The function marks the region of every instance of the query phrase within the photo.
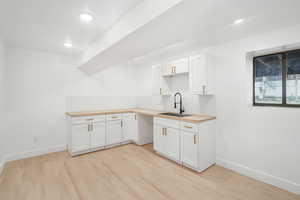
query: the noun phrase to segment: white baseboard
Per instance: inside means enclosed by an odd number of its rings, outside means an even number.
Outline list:
[[[57,146],[51,147],[43,149],[37,149],[14,154],[9,154],[4,156],[4,159],[6,162],[11,161],[18,160],[31,157],[43,155],[45,154],[57,152],[64,151],[68,148],[67,147],[66,145],[59,145]]]
[[[245,175],[260,181],[267,183],[286,190],[300,195],[300,184],[295,183],[291,181],[278,177],[274,176],[258,170],[252,169],[248,167],[226,160],[217,157],[216,164],[229,169],[230,169],[243,175]]]

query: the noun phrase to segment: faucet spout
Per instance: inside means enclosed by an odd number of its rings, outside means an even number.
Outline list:
[[[178,103],[176,100],[176,96],[179,95],[180,99],[179,105],[180,103],[180,109],[179,113],[182,114],[184,111],[182,104],[182,94],[178,92],[176,94],[175,92],[174,99],[174,108],[176,108]]]

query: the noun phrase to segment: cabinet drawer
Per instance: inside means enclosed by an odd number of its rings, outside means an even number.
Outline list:
[[[198,128],[197,124],[185,122],[182,122],[181,125],[181,130],[191,132],[198,132]]]
[[[122,119],[122,114],[109,114],[111,115],[106,115],[106,117],[107,121],[120,120]]]
[[[92,122],[104,122],[106,118],[105,119],[105,115],[96,115],[98,116],[93,116],[77,117],[73,117],[72,120],[72,124],[80,124]]]
[[[123,113],[122,116],[123,119],[128,119],[135,120],[136,118],[136,114],[134,113]]]
[[[159,125],[172,128],[179,129],[180,127],[180,121],[176,120],[172,120],[163,118],[154,118],[154,122],[155,124],[159,124]]]

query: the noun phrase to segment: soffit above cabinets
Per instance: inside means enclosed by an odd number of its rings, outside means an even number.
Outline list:
[[[217,1],[205,0],[201,1],[195,0],[189,1],[182,1],[169,8],[167,11],[131,32],[125,37],[95,54],[87,59],[81,64],[80,69],[88,73],[98,72],[107,67],[130,63],[131,64],[139,63],[158,53],[159,54],[166,52],[179,51],[189,45],[197,43],[201,48],[212,45],[234,40],[252,35],[274,30],[299,23],[296,21],[300,17],[300,13],[296,11],[300,5],[300,1],[296,0],[288,0],[283,3],[279,0],[268,0],[264,1],[256,0],[250,1],[242,0],[235,0]],[[232,24],[238,18],[244,18],[244,23],[237,25]]]

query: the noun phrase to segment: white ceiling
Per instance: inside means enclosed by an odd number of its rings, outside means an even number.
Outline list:
[[[143,0],[0,0],[0,37],[8,46],[19,46],[25,48],[29,48],[64,53],[80,53],[97,37],[98,37],[111,27],[118,19],[130,9]],[[95,19],[90,24],[86,24],[80,21],[79,16],[81,12],[88,12],[92,14]],[[73,42],[73,48],[67,50],[63,45],[64,41],[68,39]]]
[[[161,16],[155,19],[123,40],[107,49],[97,56],[97,66],[90,66],[87,62],[87,70],[96,71],[102,66],[107,67],[117,65],[131,60],[138,63],[157,52],[164,52],[161,50],[171,51],[178,45],[182,49],[182,44],[187,43],[187,44],[196,43],[200,46],[204,47],[238,39],[282,28],[296,24],[300,24],[299,20],[300,18],[300,0],[204,0],[184,0]],[[233,25],[233,21],[240,18],[245,19],[244,23],[237,25]]]

